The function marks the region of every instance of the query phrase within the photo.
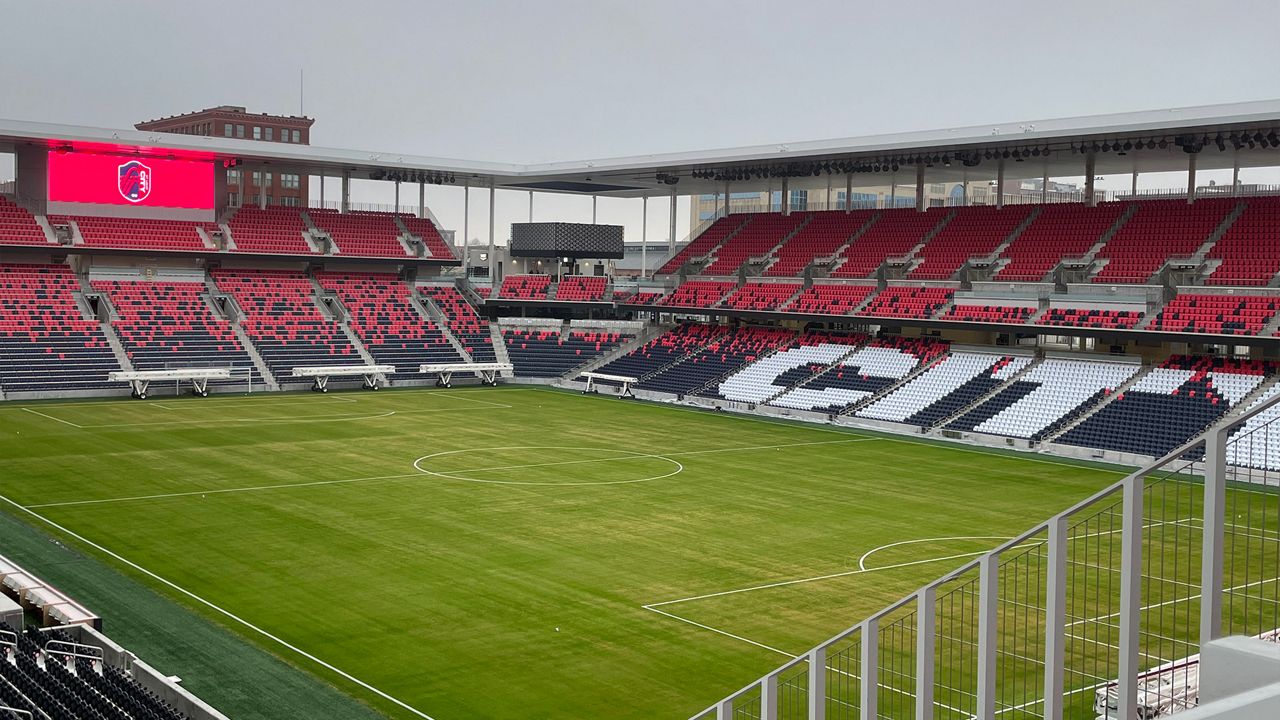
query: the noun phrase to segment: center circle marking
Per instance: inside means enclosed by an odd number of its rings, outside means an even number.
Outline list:
[[[666,456],[609,448],[553,446],[502,446],[504,447],[471,448],[439,452],[420,457],[413,462],[414,468],[427,475],[475,483],[509,485],[554,486],[593,486],[631,484],[661,480],[681,473],[685,467],[679,462]],[[430,470],[422,465],[432,459],[467,453],[497,452],[510,450],[567,451],[584,451],[622,454],[620,456],[578,460],[535,462],[513,466],[478,468],[474,470],[460,469],[451,472],[456,473],[465,473],[483,470],[497,470],[578,465],[634,459],[651,459],[666,462],[675,468],[664,474],[634,479],[591,482],[537,482],[489,480]]]

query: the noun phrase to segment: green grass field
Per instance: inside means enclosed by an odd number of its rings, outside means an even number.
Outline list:
[[[419,717],[386,695],[435,718],[683,718],[968,558],[1119,478],[1118,469],[1042,460],[913,440],[529,388],[500,388],[16,404],[0,406],[0,494],[7,514],[62,541],[272,655],[392,718]],[[253,689],[216,682],[216,658],[194,647],[159,664],[236,719],[299,716],[305,709],[283,694],[264,707]],[[106,630],[143,656],[158,642],[145,633],[145,618],[115,619],[106,612]],[[59,574],[67,590],[93,596],[102,581],[88,571]]]

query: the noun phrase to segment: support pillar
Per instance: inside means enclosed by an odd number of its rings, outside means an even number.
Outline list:
[[[1004,204],[1005,190],[1005,160],[1002,156],[997,163],[996,196],[995,204],[997,209],[1003,208]]]
[[[1221,636],[1224,576],[1223,561],[1224,528],[1226,507],[1225,488],[1227,470],[1226,461],[1227,431],[1216,427],[1206,438],[1203,507],[1201,601],[1200,606],[1200,646],[1204,647]]]
[[[934,685],[936,630],[936,587],[928,586],[917,592],[916,665],[916,676],[915,720],[932,720],[934,708]]]
[[[469,247],[470,243],[469,230],[469,196],[470,186],[464,186],[464,207],[463,230],[463,248],[464,258],[469,258]],[[468,261],[464,260],[465,265]]]
[[[418,204],[419,208],[418,217],[423,219],[427,218],[425,202],[425,183],[420,181],[418,184],[419,193],[418,194]]]
[[[592,224],[597,224],[597,214],[598,196],[592,194]]]
[[[1066,600],[1068,524],[1065,516],[1059,515],[1050,522],[1048,530],[1047,555],[1047,575],[1045,608],[1044,693],[1043,720],[1062,720],[1063,716]]]
[[[1117,717],[1127,718],[1137,717],[1138,701],[1138,675],[1141,670],[1140,634],[1142,607],[1142,577],[1144,505],[1144,475],[1135,474],[1125,478],[1122,491],[1120,601],[1118,624],[1118,684]]]
[[[1240,192],[1239,174],[1240,168],[1239,155],[1237,150],[1233,165],[1232,188],[1232,196],[1235,197],[1239,196]]]
[[[642,253],[641,279],[647,278],[647,220],[648,216],[647,209],[647,195],[642,198],[642,231],[641,235]]]
[[[394,208],[393,212],[398,214],[400,205],[400,182],[398,179],[394,184]]]
[[[350,171],[344,171],[341,184],[340,212],[345,213],[349,212],[350,186]]]
[[[1131,183],[1131,198],[1136,198],[1137,196],[1138,177],[1139,173],[1135,170],[1132,174]]]
[[[998,623],[999,611],[998,597],[999,587],[999,554],[991,553],[982,557],[980,564],[978,607],[977,667],[975,715],[977,720],[995,720],[997,680],[997,653],[999,649]]]
[[[267,195],[270,184],[267,180],[267,172],[260,170],[259,175],[260,183],[259,181],[258,192],[259,208],[265,210],[267,206]]]
[[[1088,207],[1096,207],[1095,184],[1096,153],[1090,150],[1085,157],[1085,202]]]
[[[828,210],[834,209],[832,205],[832,178],[828,173],[827,177],[826,196],[825,202],[827,211]]]
[[[916,210],[923,213],[926,209],[925,190],[925,166],[921,164],[916,166]]]
[[[791,206],[789,188],[789,178],[783,178],[782,183],[782,191],[781,210],[783,215],[791,215]]]
[[[534,194],[531,189],[528,194],[528,222],[531,223],[533,222],[534,212]]]
[[[675,187],[673,184],[671,191],[670,201],[669,220],[668,251],[674,252],[676,233],[677,196]]]
[[[730,213],[730,200],[731,196],[730,191],[730,181],[726,180],[724,186],[724,216],[728,216]]]
[[[848,173],[846,176],[846,195],[844,207],[846,214],[852,213],[852,173]]]
[[[324,209],[325,199],[325,176],[323,175],[318,176],[319,184],[319,197],[320,207]]]
[[[1049,171],[1046,164],[1042,179],[1042,186],[1040,202],[1043,204],[1047,203],[1047,197],[1049,185]]]
[[[495,217],[495,188],[491,180],[489,191],[489,211],[488,242],[489,274],[492,281],[498,281],[495,274],[496,260],[496,249],[494,219]]]
[[[1195,199],[1196,187],[1196,170],[1198,153],[1191,153],[1188,155],[1187,204],[1193,204]]]

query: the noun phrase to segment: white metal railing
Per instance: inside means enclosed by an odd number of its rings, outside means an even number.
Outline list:
[[[1279,394],[1242,413],[1234,413],[1165,457],[1029,529],[792,659],[696,715],[694,720],[933,718],[992,720],[1157,717],[1158,708],[1183,705],[1186,688],[1142,681],[1152,670],[1195,657],[1201,645],[1224,635],[1259,635],[1280,626],[1280,398]]]

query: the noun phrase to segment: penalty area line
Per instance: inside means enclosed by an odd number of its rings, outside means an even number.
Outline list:
[[[364,681],[229,611],[89,539],[18,503],[1,494],[0,500],[14,507],[63,533],[126,565],[242,626],[361,687],[390,702],[424,720],[436,720],[429,715]]]

